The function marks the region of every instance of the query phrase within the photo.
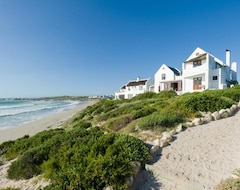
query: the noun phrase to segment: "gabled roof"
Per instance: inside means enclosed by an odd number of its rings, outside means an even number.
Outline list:
[[[122,89],[126,89],[126,85],[125,85],[120,88]]]
[[[130,80],[126,86],[134,86],[145,85],[145,84],[147,81],[147,79],[143,79],[145,80],[131,81]]]
[[[189,62],[193,59],[197,57],[199,57],[204,54],[206,55],[208,53],[206,51],[198,47],[193,51],[193,52],[188,58],[185,62]]]
[[[214,58],[214,61],[220,65],[224,66],[223,60],[222,62],[221,60],[217,58],[213,55],[211,53],[207,52],[204,50],[198,47],[193,51],[193,52],[184,63],[191,62],[199,60],[205,59],[207,54],[208,54]]]
[[[168,66],[167,67],[173,71],[176,76],[180,76],[181,74],[179,70],[175,68]]]
[[[191,62],[199,60],[202,60],[206,58],[207,53],[203,53],[203,54],[198,55],[200,56],[192,57],[192,58],[185,61],[184,63]]]

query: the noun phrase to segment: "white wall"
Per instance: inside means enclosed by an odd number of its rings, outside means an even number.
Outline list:
[[[154,92],[158,93],[159,91],[159,85],[161,91],[164,90],[164,84],[161,83],[167,81],[172,81],[176,80],[174,72],[167,66],[164,63],[155,74],[154,77]],[[166,77],[165,80],[162,80],[162,74],[165,74]]]

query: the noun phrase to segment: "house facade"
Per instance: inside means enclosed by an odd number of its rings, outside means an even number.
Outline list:
[[[226,50],[226,61],[225,63],[211,54],[205,51],[200,48],[196,48],[190,56],[182,64],[182,72],[175,68],[170,67],[164,64],[163,64],[155,74],[154,79],[154,91],[157,93],[163,90],[175,90],[179,94],[189,92],[193,92],[202,91],[206,89],[223,89],[229,87],[233,84],[237,84],[237,63],[235,62],[231,63],[231,52],[228,50]]]
[[[121,87],[119,92],[116,92],[115,95],[115,99],[129,99],[139,94],[141,94],[150,91],[152,84],[152,82],[150,78],[146,79],[142,79],[139,77],[136,78],[138,79],[130,81],[126,84]]]
[[[168,65],[163,64],[155,74],[154,77],[154,92],[158,93],[159,92],[163,90],[174,90],[178,92],[181,92],[182,90],[182,79],[181,72],[177,69],[172,67],[166,66]]]

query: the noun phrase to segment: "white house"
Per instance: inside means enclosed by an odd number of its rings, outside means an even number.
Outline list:
[[[139,77],[136,78],[138,79],[130,81],[126,84],[121,87],[119,92],[116,92],[115,95],[115,99],[129,99],[139,94],[141,94],[149,91],[151,87],[152,83],[151,79],[150,78],[146,79],[142,79]]]
[[[187,92],[191,92],[202,91],[206,89],[223,89],[231,86],[231,84],[237,84],[237,63],[235,62],[231,63],[230,52],[229,50],[226,50],[226,63],[220,60],[211,54],[205,51],[200,48],[196,48],[193,52],[187,59],[187,60],[182,63],[182,72],[175,68],[170,67],[163,64],[156,73],[154,79],[154,91],[159,92],[163,90],[175,90],[179,94]]]
[[[158,93],[159,92],[163,90],[174,90],[178,92],[181,92],[182,90],[182,79],[181,72],[177,69],[172,67],[166,66],[168,65],[163,64],[155,74],[154,79],[154,92]]]
[[[223,89],[229,87],[237,81],[237,62],[233,62],[231,65],[230,55],[230,51],[226,49],[226,61],[225,63],[217,58],[211,54],[205,51],[200,48],[196,48],[196,49],[190,56],[182,65],[182,77],[183,91],[186,92],[202,91],[205,89]]]

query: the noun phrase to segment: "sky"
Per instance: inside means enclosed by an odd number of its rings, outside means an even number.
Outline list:
[[[231,50],[231,60],[240,63],[240,0],[234,0],[111,0],[0,0],[0,98],[58,96],[66,95],[77,96],[113,94],[122,86],[130,80],[134,80],[138,77],[154,79],[154,75],[162,64],[181,69],[182,62],[186,60],[198,46],[225,62],[225,49]],[[238,66],[238,81],[240,75]]]

